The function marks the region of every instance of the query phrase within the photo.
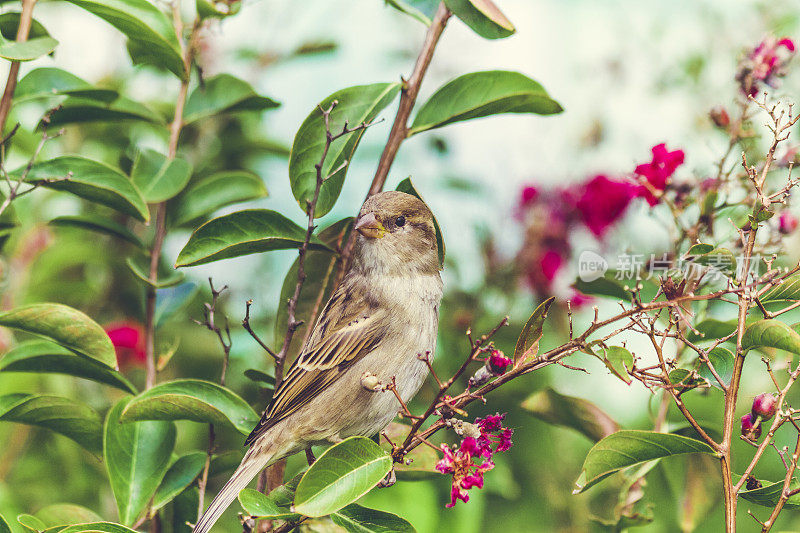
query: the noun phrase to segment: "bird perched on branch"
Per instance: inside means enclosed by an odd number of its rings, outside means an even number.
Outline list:
[[[193,533],[206,533],[224,511],[260,470],[282,458],[314,445],[337,442],[353,435],[370,436],[385,428],[401,407],[395,394],[363,386],[362,376],[372,375],[385,385],[395,380],[397,393],[406,403],[415,395],[428,374],[428,365],[418,354],[434,353],[442,288],[433,215],[424,202],[409,194],[394,191],[375,194],[364,203],[354,227],[358,233],[350,269],[327,303],[300,354],[290,367],[258,424],[245,442],[250,447],[236,471],[207,509],[194,528]]]

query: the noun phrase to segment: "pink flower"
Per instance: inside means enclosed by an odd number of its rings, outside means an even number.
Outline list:
[[[602,237],[612,225],[623,216],[630,202],[636,195],[637,189],[635,185],[626,182],[613,180],[603,175],[597,175],[585,184],[575,205],[583,222],[592,233],[598,237]]]
[[[755,96],[760,89],[762,83],[773,88],[779,86],[779,79],[785,75],[785,67],[789,58],[795,51],[795,43],[789,38],[776,39],[772,36],[766,36],[740,63],[736,78],[742,90],[746,95]]]
[[[505,356],[503,352],[495,349],[490,352],[490,356],[487,362],[490,370],[494,375],[501,375],[505,373],[508,367],[512,365],[513,363],[512,359]]]
[[[779,229],[780,233],[785,234],[791,234],[797,229],[798,225],[798,219],[792,214],[788,212],[784,211],[781,215],[779,221]]]
[[[679,166],[683,164],[685,156],[683,150],[668,151],[664,143],[652,147],[653,158],[651,162],[638,165],[634,170],[634,174],[638,176],[641,180],[645,181],[656,191],[665,191],[671,177]],[[645,198],[651,207],[658,204],[659,200],[648,187],[643,184],[638,191],[638,196]]]
[[[533,186],[526,186],[521,190],[519,205],[524,208],[530,205],[538,198],[539,192],[537,188]]]
[[[540,271],[548,282],[552,282],[563,265],[564,261],[560,253],[553,249],[547,249],[539,259]]]
[[[123,321],[106,325],[104,329],[109,337],[115,349],[118,364],[121,368],[129,366],[144,366],[146,360],[144,327],[139,323],[132,321]]]

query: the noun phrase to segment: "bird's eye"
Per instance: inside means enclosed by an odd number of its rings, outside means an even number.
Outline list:
[[[401,227],[404,226],[405,222],[406,222],[405,217],[401,215],[395,220],[395,223],[397,227]]]

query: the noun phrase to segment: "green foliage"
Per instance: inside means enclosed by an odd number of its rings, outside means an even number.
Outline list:
[[[229,74],[220,74],[206,80],[203,85],[197,87],[189,96],[184,113],[184,122],[188,124],[217,114],[244,111],[261,111],[273,108],[279,107],[279,103],[269,98],[258,95],[249,84]]]
[[[532,314],[524,326],[517,340],[514,351],[514,361],[518,360],[524,356],[530,351],[534,353],[538,350],[538,341],[542,338],[544,323],[547,317],[547,312],[555,300],[553,296],[540,304]]]
[[[183,159],[179,158],[170,159],[155,150],[145,149],[137,153],[131,172],[131,179],[136,186],[147,203],[156,203],[165,201],[175,196],[182,191],[189,181],[192,171],[191,165]]]
[[[233,392],[226,388],[211,382],[192,379],[180,379],[159,384],[135,397],[124,407],[119,416],[120,421],[125,422],[135,420],[189,420],[231,426],[246,436],[258,422],[259,417],[246,402]]]
[[[292,191],[301,209],[305,212],[307,203],[313,199],[317,181],[315,165],[320,163],[325,145],[325,127],[321,110],[329,108],[334,101],[338,102],[329,117],[330,131],[335,134],[341,131],[346,124],[352,127],[373,121],[382,110],[394,100],[400,89],[400,83],[380,83],[369,85],[355,86],[340,90],[325,98],[305,119],[296,133],[289,158],[289,175]],[[323,178],[327,178],[321,188],[315,211],[315,217],[322,217],[331,210],[339,195],[351,160],[365,130],[361,129],[334,141],[331,145],[321,171]]]
[[[179,226],[208,215],[225,206],[237,203],[267,197],[268,193],[263,181],[256,174],[246,171],[223,171],[209,176],[192,185],[181,194],[170,214],[174,225]]]
[[[633,355],[626,348],[618,346],[612,346],[603,349],[603,356],[601,359],[610,372],[627,384],[631,384],[632,379],[627,371],[633,367]]]
[[[350,533],[414,533],[416,530],[409,522],[394,514],[363,507],[357,504],[350,504],[331,515],[332,522],[337,525],[343,528]]]
[[[412,135],[456,122],[505,113],[532,113],[542,115],[556,114],[562,111],[560,104],[551,98],[539,83],[518,72],[502,71],[483,71],[463,75],[446,84],[436,91],[417,112],[409,132]]]
[[[762,506],[772,508],[777,504],[783,492],[783,481],[778,482],[765,482],[762,487],[751,490],[744,490],[739,492],[740,497],[749,502]],[[787,499],[784,505],[785,509],[800,509],[800,494],[795,494]],[[796,490],[800,485],[795,480],[790,485],[789,490]]]
[[[480,36],[489,39],[506,38],[516,31],[513,25],[491,0],[444,0],[447,7],[459,18]]]
[[[384,0],[386,4],[430,27],[432,18],[439,4],[439,0]]]
[[[1,514],[0,517],[0,533],[11,533],[10,527]]]
[[[285,507],[283,508],[277,504],[271,495],[267,495],[253,489],[244,489],[239,493],[238,500],[248,515],[261,519],[268,519],[295,520],[299,519],[301,515],[289,511]]]
[[[65,374],[98,382],[135,394],[137,391],[133,384],[120,373],[94,360],[76,353],[55,343],[44,340],[33,340],[20,343],[0,357],[0,372],[25,372]]]
[[[577,485],[576,493],[582,492],[621,469],[666,457],[690,453],[700,453],[715,454],[714,450],[703,442],[679,435],[635,430],[623,430],[612,434],[595,444],[586,456]]]
[[[297,512],[309,516],[324,516],[335,512],[358,499],[381,481],[390,471],[392,464],[391,456],[386,453],[370,439],[362,437],[351,437],[326,450],[314,463],[302,477],[295,493],[294,508]]]
[[[102,521],[102,518],[93,511],[79,505],[78,504],[57,504],[49,505],[37,511],[34,516],[40,520],[48,529],[60,526],[75,524],[83,524]]]
[[[69,399],[55,396],[17,393],[0,396],[0,421],[6,421],[42,427],[63,435],[73,440],[91,452],[100,453],[102,446],[101,418],[92,408]]]
[[[132,399],[123,397],[109,412],[106,418],[103,430],[103,455],[111,486],[116,500],[121,522],[126,525],[132,525],[143,511],[161,483],[168,469],[170,458],[175,444],[176,428],[172,422],[158,421],[143,421],[123,423],[120,417]]]
[[[176,263],[176,267],[193,266],[230,258],[273,250],[296,248],[302,245],[305,239],[305,230],[284,216],[272,210],[252,209],[237,212],[212,219],[195,230],[179,254]],[[309,248],[314,249],[326,249],[325,245],[317,238],[313,236]]]
[[[775,301],[795,301],[800,300],[800,274],[793,274],[782,283],[768,290],[759,298],[762,303],[765,303]]]
[[[117,364],[114,348],[110,340],[101,327],[80,311],[61,304],[41,303],[20,307],[0,314],[0,326],[14,328],[50,339],[62,346],[111,368],[116,368]]]
[[[56,39],[48,36],[35,37],[24,42],[8,41],[4,39],[0,39],[0,57],[8,60],[19,61],[30,61],[53,52],[59,43]]]
[[[619,424],[595,404],[581,398],[563,395],[548,387],[544,390],[535,393],[524,400],[521,406],[532,415],[551,424],[560,425],[574,429],[593,441],[597,441],[619,430]]]
[[[138,247],[143,249],[144,245],[140,239],[126,227],[114,221],[98,215],[79,215],[75,216],[61,216],[50,220],[49,224],[53,226],[68,227],[75,227],[113,236],[124,240]]]
[[[751,349],[774,348],[784,350],[796,354],[800,354],[800,335],[791,328],[779,320],[769,319],[764,319],[747,326],[742,337],[741,345],[744,352]]]
[[[169,503],[182,492],[199,476],[203,469],[208,455],[204,452],[191,452],[180,457],[174,461],[165,474],[162,481],[153,497],[152,509],[160,509]]]
[[[15,93],[15,102],[20,103],[25,101],[58,96],[73,96],[101,102],[110,102],[115,100],[120,96],[116,90],[97,88],[75,75],[61,69],[50,67],[33,69],[19,81]]]
[[[86,532],[99,533],[137,533],[137,532],[120,524],[109,522],[95,522],[91,523],[79,524],[69,526],[61,530],[59,533],[82,533]]]

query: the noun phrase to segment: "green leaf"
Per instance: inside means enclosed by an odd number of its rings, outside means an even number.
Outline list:
[[[239,0],[235,0],[231,2],[227,2],[224,0],[196,0],[196,10],[200,19],[215,18],[224,18],[228,16],[234,15],[240,11],[242,2]]]
[[[766,291],[759,299],[763,303],[774,301],[796,301],[800,300],[800,274],[793,274],[784,280],[779,284]]]
[[[313,517],[326,516],[357,500],[381,481],[391,470],[392,458],[368,437],[350,437],[326,450],[310,467],[302,477],[295,493],[294,510],[304,515]]]
[[[0,57],[14,61],[30,61],[53,52],[59,43],[56,39],[48,36],[44,36],[30,39],[24,42],[6,41],[0,44]]]
[[[330,515],[333,523],[343,528],[350,533],[415,533],[416,529],[406,520],[392,513],[371,509],[355,504],[351,504]]]
[[[598,441],[607,436],[619,430],[619,424],[600,408],[587,400],[580,398],[563,395],[548,387],[544,390],[535,393],[522,402],[521,406],[533,416],[551,424],[572,428],[594,441]]]
[[[215,218],[202,225],[190,236],[189,240],[179,254],[176,263],[176,268],[197,265],[250,254],[282,249],[300,248],[305,239],[305,230],[281,214],[271,210],[251,209],[236,212]],[[313,235],[309,249],[322,249],[326,248],[317,237]]]
[[[26,529],[33,533],[37,533],[44,530],[46,527],[42,521],[36,517],[32,515],[28,514],[21,514],[17,516],[18,522]]]
[[[633,355],[625,348],[617,346],[611,346],[604,350],[604,356],[603,361],[607,368],[616,376],[627,384],[631,385],[632,379],[627,371],[633,367]]]
[[[20,80],[14,94],[14,102],[18,103],[22,101],[65,95],[74,96],[104,102],[111,102],[117,99],[119,95],[117,91],[97,88],[84,80],[66,71],[57,68],[47,67],[32,70]]]
[[[445,245],[442,232],[434,214],[433,220],[437,242],[437,250],[439,261],[439,268],[443,270],[445,257]],[[425,203],[422,197],[416,189],[411,181],[410,177],[401,181],[395,189],[398,191],[413,195]]]
[[[730,382],[733,373],[734,355],[730,350],[721,346],[717,346],[708,353],[708,359],[714,367],[717,373],[726,385]],[[697,362],[699,375],[706,379],[713,386],[720,388],[719,383],[711,372],[707,365],[699,361]]]
[[[702,255],[707,254],[714,250],[714,246],[710,244],[698,243],[699,244],[692,245],[687,252],[687,256]]]
[[[738,320],[721,321],[716,319],[706,319],[695,326],[695,328],[700,334],[695,333],[690,329],[688,333],[688,339],[693,342],[699,340],[716,340],[727,336],[736,331]]]
[[[72,3],[100,17],[128,37],[131,56],[135,64],[148,63],[168,70],[184,80],[188,74],[185,70],[177,36],[169,18],[154,5],[146,0],[67,0]]]
[[[191,177],[192,167],[185,159],[177,158],[171,160],[157,151],[150,149],[145,149],[138,152],[131,171],[131,179],[148,203],[157,203],[165,201],[175,196],[183,190]]]
[[[293,513],[286,508],[278,505],[270,496],[253,489],[244,489],[239,494],[238,498],[240,503],[248,515],[263,519],[274,520],[278,519],[283,520],[297,520],[301,515]]]
[[[321,109],[328,109],[333,101],[338,101],[337,105],[330,115],[330,130],[335,133],[341,131],[346,122],[351,128],[363,122],[372,122],[379,113],[395,99],[401,87],[400,83],[380,83],[376,84],[350,87],[336,92],[326,98],[309,114],[296,133],[289,158],[289,174],[292,191],[301,209],[305,212],[307,203],[313,199],[317,179],[315,165],[320,163],[326,140],[326,133]],[[352,157],[365,130],[362,129],[340,138],[331,144],[321,171],[323,178],[329,177],[322,185],[315,211],[315,217],[320,217],[328,213],[334,205],[340,193]],[[330,176],[337,169],[336,173]]]
[[[138,391],[122,374],[94,360],[75,353],[54,343],[43,340],[31,340],[19,344],[0,358],[0,372],[9,372],[55,373],[69,375],[102,383],[134,394]]]
[[[130,180],[122,172],[106,164],[76,156],[62,156],[33,165],[27,177],[27,181],[38,183],[53,189],[66,191],[91,201],[102,204],[146,222],[149,218],[149,212],[146,204],[140,193]],[[19,170],[13,174],[22,175]],[[50,183],[46,180],[58,180]]]
[[[516,342],[514,353],[514,361],[518,360],[536,344],[536,350],[538,350],[538,341],[542,336],[544,323],[547,317],[548,310],[554,301],[556,297],[550,297],[539,305],[529,318],[522,330]]]
[[[57,217],[49,221],[48,224],[61,227],[75,227],[97,232],[117,237],[133,244],[143,249],[144,245],[138,237],[126,227],[114,221],[98,215],[81,215],[77,216],[65,216]]]
[[[150,272],[150,261],[148,257],[142,254],[134,257],[128,257],[125,262],[129,269],[138,279],[146,284],[156,288],[165,288],[174,286],[179,284],[184,280],[185,275],[162,263],[159,265],[158,274],[158,279],[156,283],[152,283],[149,278]]]
[[[156,290],[156,304],[155,317],[156,326],[159,327],[170,318],[183,309],[192,299],[198,291],[198,287],[196,283],[190,282],[186,282],[175,286]]]
[[[709,387],[709,382],[697,372],[684,368],[677,368],[669,372],[668,377],[673,386],[681,392],[684,392],[691,389],[699,387]]]
[[[518,72],[504,71],[485,71],[463,75],[451,81],[437,90],[419,110],[409,131],[411,135],[457,122],[503,113],[532,113],[542,115],[559,113],[563,110],[559,103],[552,99],[539,83]]]
[[[736,270],[736,259],[731,251],[725,248],[714,248],[708,252],[702,253],[710,245],[698,244],[689,249],[687,260],[692,263],[706,266],[730,276],[734,274]]]
[[[206,80],[203,85],[199,86],[192,92],[187,101],[184,113],[184,123],[189,124],[198,120],[218,114],[242,111],[259,111],[279,107],[279,103],[269,98],[258,95],[250,84],[229,74],[220,74]]]
[[[0,533],[11,533],[11,531],[10,527],[7,522],[3,517],[4,516],[0,515]]]
[[[218,425],[229,425],[245,435],[249,434],[254,426],[258,423],[259,417],[243,399],[228,389],[211,382],[192,379],[180,379],[159,384],[133,398],[122,412],[120,418],[122,422],[134,420],[190,420]]]
[[[145,421],[129,423],[122,423],[121,414],[132,398],[122,398],[109,412],[105,420],[103,444],[104,459],[117,505],[121,522],[128,525],[133,524],[143,511],[161,483],[168,468],[175,442],[176,432],[174,423],[159,421]]]
[[[715,454],[714,450],[703,442],[678,435],[636,430],[623,430],[612,434],[600,441],[591,448],[583,464],[581,478],[577,483],[577,488],[573,493],[579,493],[584,491],[610,475],[624,468],[650,461],[670,456],[688,453],[702,453]]]
[[[261,383],[265,384],[269,388],[273,388],[275,383],[275,377],[256,369],[248,369],[244,371],[244,376],[248,379],[257,383]]]
[[[513,25],[491,0],[444,0],[445,4],[451,11],[477,34],[488,39],[495,39],[508,37],[516,31]]]
[[[310,251],[306,255],[305,263],[306,281],[303,285],[295,312],[296,318],[304,323],[295,332],[288,353],[293,354],[298,352],[308,331],[308,328],[313,326],[312,313],[316,308],[318,314],[332,293],[338,272],[341,267],[338,255],[325,251]],[[274,327],[275,345],[280,346],[283,341],[288,323],[288,313],[286,303],[293,294],[297,283],[298,259],[296,259],[283,280]],[[345,218],[334,223],[319,232],[319,239],[331,249],[336,249],[345,242],[352,226],[353,218]]]
[[[386,4],[403,13],[415,19],[429,27],[432,22],[432,18],[436,11],[439,4],[439,0],[384,0]]]
[[[102,447],[102,422],[100,417],[93,409],[72,399],[53,396],[17,393],[0,396],[0,421],[13,422],[42,427],[66,436],[93,453],[99,453]]]
[[[744,352],[754,348],[774,348],[783,350],[800,355],[800,335],[787,325],[778,320],[770,319],[764,319],[747,326],[742,337],[742,348]]]
[[[59,104],[58,108],[52,114],[48,123],[41,122],[37,128],[41,129],[46,126],[52,127],[78,123],[101,122],[117,122],[125,120],[142,121],[159,125],[164,125],[163,117],[142,104],[123,97],[119,97],[110,101],[99,100],[93,97],[70,96]]]
[[[0,14],[0,34],[4,40],[15,40],[17,34],[21,17],[20,11],[13,11]],[[28,38],[41,37],[50,35],[46,28],[36,19],[32,19],[30,28]],[[0,2],[1,3],[9,3],[7,2]]]
[[[783,491],[783,481],[778,482],[763,482],[761,488],[750,490],[743,490],[738,493],[740,497],[752,503],[763,506],[773,508],[778,502]],[[795,494],[786,501],[784,507],[786,509],[796,509],[800,508],[800,494]],[[790,485],[790,490],[794,490],[800,486],[795,480]]]
[[[180,457],[170,466],[165,475],[153,498],[152,508],[155,510],[160,509],[170,502],[191,484],[200,474],[204,468],[207,454],[204,452],[191,452]]]
[[[208,215],[221,208],[232,204],[267,197],[268,192],[261,178],[256,174],[246,171],[224,171],[212,175],[192,185],[181,194],[170,214],[175,225],[179,226],[201,217]]]
[[[78,524],[67,527],[57,533],[82,533],[86,532],[97,533],[138,533],[138,532],[119,524],[108,522],[94,522],[92,523]]]
[[[46,506],[38,511],[34,516],[42,521],[46,528],[75,524],[81,524],[99,521],[103,519],[93,511],[80,505],[61,503]]]
[[[21,330],[50,339],[62,346],[97,361],[110,368],[117,368],[116,356],[113,344],[103,329],[85,314],[73,308],[64,305],[51,303],[39,303],[20,307],[0,314],[0,325]]]
[[[574,286],[576,290],[586,295],[593,295],[609,297],[627,302],[631,300],[631,293],[625,289],[626,284],[621,281],[607,275],[590,281],[585,281],[580,278],[576,279]]]

